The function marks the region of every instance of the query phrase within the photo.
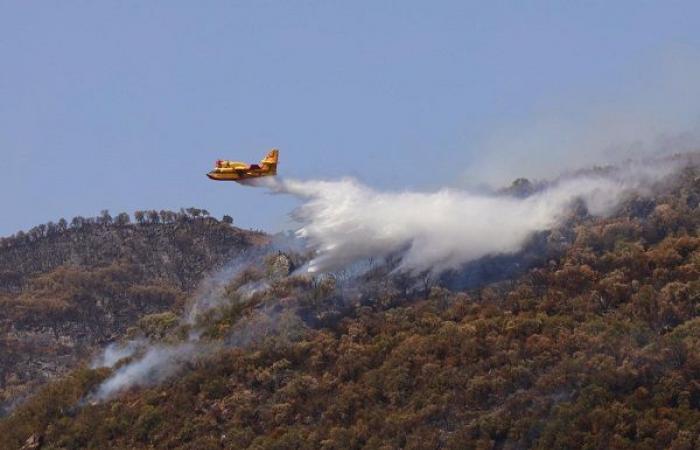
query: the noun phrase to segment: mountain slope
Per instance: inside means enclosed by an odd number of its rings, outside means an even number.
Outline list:
[[[28,233],[21,233],[0,243],[0,404],[10,405],[36,386],[65,372],[95,349],[123,336],[143,315],[181,309],[183,300],[207,271],[217,268],[247,248],[266,239],[261,234],[243,231],[212,218],[197,218],[185,213],[177,214],[164,211],[158,217],[173,218],[167,221],[143,221],[139,224],[126,223],[122,214],[120,222],[90,219],[74,220],[71,227],[55,225],[37,227]]]
[[[193,324],[175,317],[166,330],[155,333],[141,326],[141,336],[154,351],[178,349],[184,343],[197,344],[195,355],[181,352],[172,377],[154,378],[155,371],[141,373],[139,382],[103,400],[94,396],[103,382],[146,360],[139,354],[131,355],[112,368],[80,369],[47,387],[0,422],[0,447],[71,448],[339,448],[500,448],[572,448],[687,449],[700,445],[700,248],[700,184],[697,170],[686,170],[675,184],[663,187],[650,198],[629,198],[614,216],[596,219],[579,210],[546,237],[547,245],[558,247],[548,259],[510,278],[463,291],[451,291],[428,278],[397,276],[390,267],[375,267],[358,278],[341,274],[313,278],[276,270],[285,261],[302,264],[305,256],[273,254],[226,281],[215,298],[218,308],[202,313]]]

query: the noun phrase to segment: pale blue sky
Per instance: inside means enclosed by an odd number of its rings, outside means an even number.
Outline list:
[[[217,216],[232,214],[237,225],[274,231],[283,228],[295,200],[231,183],[213,183],[204,176],[216,158],[257,161],[273,145],[281,149],[280,174],[296,178],[354,176],[377,188],[429,188],[459,182],[460,175],[479,154],[481,143],[505,123],[526,123],[545,104],[568,102],[585,107],[588,99],[635,83],[649,64],[678,49],[692,53],[700,49],[698,2],[648,2],[282,1],[69,1],[53,2],[0,0],[0,205],[0,236],[57,218],[141,209],[174,209],[191,206],[206,208]]]

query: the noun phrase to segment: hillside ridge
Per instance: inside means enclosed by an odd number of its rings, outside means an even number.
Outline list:
[[[0,404],[9,407],[40,385],[75,367],[96,349],[120,338],[145,315],[182,309],[184,299],[207,273],[218,268],[247,248],[266,242],[265,234],[233,228],[230,218],[220,221],[202,214],[202,210],[191,208],[177,213],[167,211],[136,214],[137,222],[132,224],[128,215],[122,213],[113,220],[106,212],[98,218],[75,218],[69,226],[66,221],[36,227],[0,241]]]
[[[611,216],[595,217],[576,204],[560,226],[538,237],[524,255],[526,266],[512,256],[505,261],[486,260],[488,274],[499,269],[501,263],[514,268],[507,277],[472,277],[458,270],[446,280],[465,279],[469,282],[444,284],[440,277],[395,272],[399,261],[369,262],[363,271],[310,275],[297,271],[313,256],[294,250],[267,249],[233,271],[208,280],[212,285],[167,302],[166,312],[145,315],[119,342],[125,356],[96,368],[80,367],[49,383],[0,422],[0,448],[183,448],[317,449],[405,448],[488,449],[552,448],[690,449],[700,445],[700,213],[700,171],[692,166],[646,195],[630,195]],[[206,307],[194,316],[185,315],[180,305],[202,302]],[[108,284],[119,286],[119,270]],[[460,270],[480,271],[475,262]],[[168,283],[145,290],[173,288]],[[147,297],[147,304],[157,304],[157,297]],[[70,280],[70,273],[52,274]],[[84,295],[103,285],[97,282]]]

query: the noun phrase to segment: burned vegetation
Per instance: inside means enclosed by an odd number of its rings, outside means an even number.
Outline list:
[[[48,384],[0,421],[0,447],[5,448],[225,448],[415,448],[491,449],[552,448],[690,449],[700,445],[700,220],[700,173],[689,168],[671,185],[660,187],[652,196],[628,198],[611,217],[597,218],[575,209],[560,227],[537,237],[521,254],[474,263],[442,278],[424,274],[396,274],[389,265],[369,262],[365,271],[312,277],[299,272],[311,255],[274,249],[222,280],[204,296],[194,290],[188,264],[205,257],[187,253],[197,245],[172,244],[182,252],[179,265],[138,269],[152,248],[135,246],[123,251],[127,262],[111,262],[84,269],[82,282],[71,281],[75,270],[63,262],[45,273],[13,274],[4,295],[7,329],[4,338],[20,327],[43,327],[49,337],[67,321],[79,329],[96,329],[103,342],[107,318],[91,312],[99,304],[126,304],[124,311],[133,311],[132,331],[116,330],[112,339],[140,339],[149,348],[169,348],[195,341],[202,354],[181,359],[174,375],[154,382],[147,371],[139,381],[101,401],[90,401],[92,395],[125,367],[145,360],[138,352],[107,368],[78,367]],[[231,233],[246,242],[253,238],[238,230],[218,231],[225,224],[188,219],[191,227],[207,227],[201,239]],[[165,225],[128,225],[135,237]],[[19,359],[28,352],[10,344],[10,354]],[[527,185],[520,180],[516,195],[528,195]],[[160,293],[139,298],[134,289]],[[193,316],[191,306],[206,300]],[[141,299],[137,308],[124,299]],[[505,278],[500,268],[512,268]],[[17,363],[2,361],[3,369]],[[176,234],[179,224],[167,225]]]
[[[40,385],[65,373],[108,342],[119,339],[146,314],[181,310],[184,300],[207,271],[215,269],[248,247],[264,242],[262,234],[235,229],[229,222],[212,218],[203,210],[190,208],[179,212],[137,211],[134,224],[125,212],[113,218],[106,211],[96,218],[75,217],[70,223],[63,219],[0,240],[0,412],[9,410]]]

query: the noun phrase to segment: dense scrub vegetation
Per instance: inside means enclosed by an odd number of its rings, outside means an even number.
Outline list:
[[[466,291],[451,291],[428,277],[395,277],[387,267],[377,267],[356,280],[345,281],[341,275],[321,277],[281,276],[275,269],[281,257],[272,255],[265,266],[242,271],[222,290],[222,308],[203,315],[194,326],[169,316],[140,325],[151,339],[176,340],[192,326],[200,328],[204,340],[223,344],[218,349],[191,361],[164,383],[129,390],[106,402],[90,403],[90,394],[112,371],[81,369],[50,385],[0,423],[0,448],[18,448],[24,444],[44,448],[307,448],[311,449],[386,448],[549,448],[692,449],[700,445],[700,215],[700,184],[695,171],[687,170],[676,185],[664,188],[651,199],[631,198],[614,217],[595,218],[576,210],[562,228],[547,235],[552,258],[512,279],[498,281]]]
[[[181,309],[183,300],[206,272],[220,266],[247,247],[265,241],[265,236],[232,227],[230,218],[219,222],[200,209],[190,208],[177,213],[166,211],[136,212],[137,223],[132,224],[129,215],[122,213],[113,218],[105,210],[99,218],[74,218],[70,224],[64,220],[37,227],[0,240],[0,416],[3,405],[10,406],[40,384],[72,368],[96,348],[121,337],[145,314]]]

